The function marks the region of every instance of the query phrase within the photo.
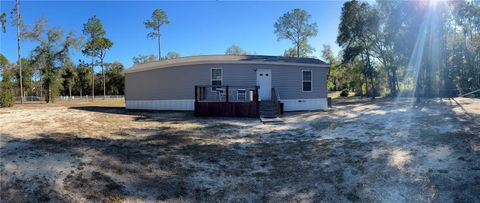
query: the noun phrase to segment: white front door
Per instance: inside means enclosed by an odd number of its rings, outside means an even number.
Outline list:
[[[269,69],[257,69],[256,73],[257,75],[257,86],[259,86],[259,99],[262,100],[271,100],[271,92],[272,88],[271,79],[271,70]]]

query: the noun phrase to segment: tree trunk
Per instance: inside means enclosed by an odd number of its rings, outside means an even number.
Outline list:
[[[50,103],[51,96],[50,91],[50,84],[47,88],[47,92],[46,101],[48,103]]]
[[[105,78],[106,80],[105,75],[103,60],[102,58],[101,64],[102,68],[103,82],[103,96],[105,100],[106,98],[106,89]]]
[[[19,70],[20,80],[19,78],[20,86],[20,90],[21,104],[25,103],[24,102],[23,83],[22,68],[20,52],[20,12],[19,7],[20,5],[19,0],[16,0],[16,7],[17,25],[17,36],[18,54],[18,60]]]
[[[371,89],[372,89],[371,95],[372,99],[375,99],[375,94],[376,92],[375,87],[373,74],[370,74],[370,78],[372,87]]]
[[[69,97],[72,97],[71,90],[72,88],[70,84],[69,86]]]
[[[365,57],[362,53],[362,60],[364,64],[364,76],[365,80],[366,90],[365,96],[369,97],[368,96],[369,91],[368,86],[368,79],[367,68],[367,64],[365,64]],[[363,92],[363,87],[361,91]]]
[[[364,96],[368,97],[369,95],[368,81],[368,77],[366,73],[364,75],[365,79],[366,91]]]
[[[158,59],[160,62],[161,58],[161,50],[160,35],[160,24],[158,28],[158,34],[157,32],[158,36],[157,34],[158,38],[158,49],[159,57],[158,55],[159,59]],[[159,21],[158,23],[160,23]]]
[[[392,75],[393,85],[394,95],[392,96],[397,96],[399,89],[398,84],[397,71],[397,67],[393,67],[395,68],[392,68]]]
[[[95,91],[94,93],[95,89],[94,87],[95,85],[95,78],[94,63],[94,52],[93,47],[91,51],[92,51],[92,101],[94,101]]]
[[[334,91],[338,91],[337,84],[337,79],[335,76],[333,81],[334,87]]]
[[[300,58],[300,42],[298,42],[297,45],[297,58]]]
[[[371,63],[370,59],[370,55],[367,49],[367,68],[370,78],[371,82],[370,80],[372,86],[371,90],[371,95],[372,99],[375,99],[375,91],[374,80],[373,76]],[[368,87],[368,82],[367,85]]]
[[[43,81],[41,73],[40,76],[40,97],[43,97]]]

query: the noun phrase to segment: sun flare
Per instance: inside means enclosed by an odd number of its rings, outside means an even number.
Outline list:
[[[438,4],[447,2],[449,0],[420,0],[419,2],[422,6],[423,7],[428,7],[433,8],[431,7],[436,7]]]

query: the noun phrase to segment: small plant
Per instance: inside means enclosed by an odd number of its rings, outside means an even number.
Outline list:
[[[347,89],[343,89],[340,94],[341,97],[347,97],[349,94],[349,90]]]

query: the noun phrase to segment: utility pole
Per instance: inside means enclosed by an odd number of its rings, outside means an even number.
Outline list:
[[[20,53],[20,15],[19,0],[16,0],[16,6],[17,24],[17,36],[18,54],[18,63],[19,67],[20,83],[20,89],[21,103],[22,105],[24,101],[23,82],[22,69]]]

